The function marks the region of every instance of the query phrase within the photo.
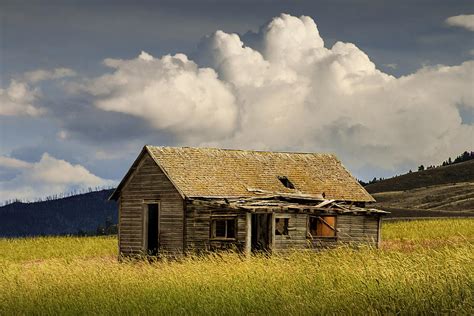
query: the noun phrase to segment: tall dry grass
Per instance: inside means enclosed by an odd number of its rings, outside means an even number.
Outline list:
[[[431,247],[414,247],[407,251],[403,247],[376,249],[366,248],[355,250],[345,247],[316,253],[298,252],[282,256],[243,258],[237,254],[229,253],[216,254],[204,257],[189,257],[177,262],[117,262],[115,256],[116,241],[111,238],[83,238],[73,241],[67,237],[0,241],[0,315],[21,314],[268,314],[406,314],[461,314],[472,315],[474,311],[474,248],[473,243],[474,221],[462,220],[455,225],[433,221],[431,227],[428,222],[389,223],[384,226],[384,235],[389,243],[421,242],[446,239],[446,229],[452,230],[448,238],[463,229],[463,238],[456,238],[447,243],[437,243]],[[53,248],[69,245],[69,250],[57,251]],[[419,239],[413,230],[426,237]],[[42,252],[41,243],[49,251]],[[6,248],[12,253],[4,254]]]
[[[116,237],[107,236],[95,237],[74,237],[47,237],[0,239],[0,261],[5,260],[17,262],[23,261],[40,260],[56,258],[60,258],[65,260],[81,258],[109,256],[116,256],[118,244]]]
[[[472,219],[441,219],[419,220],[410,221],[384,222],[382,232],[382,239],[390,241],[411,241],[430,240],[441,239],[445,240],[468,239],[474,239],[474,218]]]

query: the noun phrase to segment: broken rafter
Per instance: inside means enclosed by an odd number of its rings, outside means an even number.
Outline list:
[[[318,207],[323,207],[327,205],[335,202],[335,200],[326,200],[322,202],[315,206]]]
[[[279,192],[274,192],[260,189],[252,188],[247,188],[248,191],[251,192],[258,194],[267,194],[268,197],[278,197],[289,198],[307,200],[313,200],[324,201],[324,198],[322,194],[313,195],[305,194],[301,193],[297,191],[295,193]]]

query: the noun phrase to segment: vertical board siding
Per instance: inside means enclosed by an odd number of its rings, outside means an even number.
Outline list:
[[[148,154],[145,154],[127,183],[122,189],[120,198],[119,239],[119,249],[122,254],[140,254],[143,250],[143,215],[144,203],[148,200],[159,201],[160,239],[160,249],[165,252],[178,253],[183,251],[183,201],[177,190]]]

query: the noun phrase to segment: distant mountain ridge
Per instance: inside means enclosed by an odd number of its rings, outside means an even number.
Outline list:
[[[59,199],[30,203],[16,202],[0,207],[0,237],[18,237],[52,235],[62,235],[91,233],[95,234],[100,226],[105,226],[106,220],[116,225],[118,216],[117,203],[113,201],[108,201],[108,197],[112,194],[113,189],[109,189],[76,195]]]

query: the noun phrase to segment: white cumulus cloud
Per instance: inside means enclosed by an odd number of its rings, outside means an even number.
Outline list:
[[[76,189],[84,189],[89,187],[93,187],[115,185],[114,181],[103,179],[93,174],[81,165],[74,165],[64,160],[57,159],[44,152],[39,162],[31,163],[10,157],[0,156],[0,168],[13,170],[17,173],[14,178],[7,181],[0,181],[0,192],[1,200],[17,199],[24,199],[29,200],[46,196],[63,193]]]
[[[471,31],[474,31],[474,14],[468,15],[463,14],[463,15],[454,16],[447,18],[445,22],[450,26],[461,27]]]
[[[179,138],[181,144],[280,150],[326,151],[337,153],[351,169],[374,167],[396,170],[397,166],[427,161],[440,161],[474,146],[474,126],[463,121],[459,111],[460,106],[466,109],[474,109],[474,61],[468,61],[456,66],[440,66],[425,67],[410,75],[396,78],[378,69],[367,54],[352,43],[337,42],[331,47],[325,47],[315,22],[308,16],[297,17],[282,14],[260,29],[258,50],[247,46],[238,35],[218,31],[202,40],[194,62],[182,54],[155,58],[143,51],[138,58],[127,60],[106,59],[105,64],[112,68],[112,72],[91,80],[82,88],[94,97],[96,108],[128,114],[145,119],[159,132],[165,131]]]
[[[0,88],[0,116],[15,116],[20,115],[33,116],[37,116],[43,113],[45,110],[35,104],[40,94],[39,90],[29,87],[29,85],[23,82],[19,82],[15,80],[11,80],[10,85],[4,89]]]
[[[103,75],[82,87],[96,98],[95,104],[98,108],[108,111],[120,112],[143,118],[154,128],[171,132],[178,136],[183,135],[201,137],[226,136],[235,131],[238,111],[234,96],[228,84],[218,79],[217,73],[213,69],[207,68],[200,68],[183,54],[169,55],[157,59],[143,51],[136,59],[128,60],[109,59],[105,60],[105,64],[114,70],[112,74]]]
[[[42,95],[40,88],[37,85],[40,81],[55,80],[66,77],[72,77],[77,74],[72,69],[66,68],[57,68],[52,70],[39,69],[22,74],[19,78],[11,80],[9,86],[5,88],[0,88],[0,116],[38,116],[45,113],[45,108],[38,105],[40,99]]]

